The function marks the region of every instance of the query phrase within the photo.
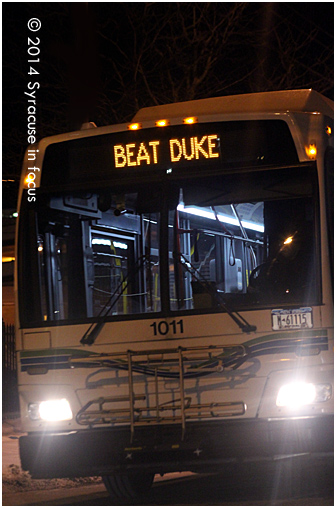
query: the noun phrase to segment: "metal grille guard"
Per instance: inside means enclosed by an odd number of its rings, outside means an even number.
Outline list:
[[[232,369],[241,364],[248,355],[247,348],[243,345],[228,345],[226,346],[211,346],[140,351],[129,351],[121,353],[98,354],[85,359],[73,357],[69,360],[71,367],[105,367],[128,372],[128,394],[108,397],[102,397],[91,400],[85,404],[76,416],[77,423],[81,425],[90,426],[105,424],[130,424],[132,442],[136,426],[149,424],[172,423],[182,423],[182,441],[186,430],[186,420],[191,419],[199,419],[236,416],[243,415],[245,411],[245,405],[242,401],[232,402],[217,402],[202,404],[192,404],[191,396],[186,398],[184,384],[185,380],[221,372],[225,369]],[[154,378],[154,395],[155,403],[140,405],[147,400],[146,395],[136,395],[134,389],[134,373],[141,373]],[[178,383],[179,398],[160,404],[159,378],[177,379]]]

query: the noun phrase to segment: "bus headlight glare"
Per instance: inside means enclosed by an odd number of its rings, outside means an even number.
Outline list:
[[[316,392],[313,383],[298,382],[287,384],[281,387],[278,393],[276,404],[280,407],[288,406],[291,407],[297,407],[308,404],[312,403],[315,399]]]
[[[51,422],[71,420],[73,416],[69,402],[65,399],[61,399],[57,400],[53,400],[43,401],[39,403],[35,403],[29,404],[28,411],[29,411],[29,415],[32,420],[42,420]]]
[[[279,407],[283,407],[298,408],[302,406],[318,402],[325,402],[331,398],[331,385],[327,384],[315,384],[304,382],[294,382],[282,386],[278,393],[276,404]]]

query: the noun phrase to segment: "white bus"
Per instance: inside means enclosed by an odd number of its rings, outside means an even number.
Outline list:
[[[140,109],[131,123],[97,128],[89,123],[79,131],[46,138],[26,152],[21,182],[17,236],[16,267],[18,379],[22,424],[25,434],[20,440],[21,466],[35,478],[72,477],[101,475],[110,494],[116,498],[137,496],[151,486],[154,475],[174,471],[204,471],[236,461],[272,460],[291,457],[329,457],[333,451],[333,294],[332,290],[333,246],[333,102],[310,89],[221,97]]]

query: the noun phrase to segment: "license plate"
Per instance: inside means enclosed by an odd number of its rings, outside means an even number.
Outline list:
[[[312,308],[301,308],[297,309],[289,309],[291,310],[278,309],[272,310],[272,330],[294,329],[311,328],[313,327],[312,316]]]

